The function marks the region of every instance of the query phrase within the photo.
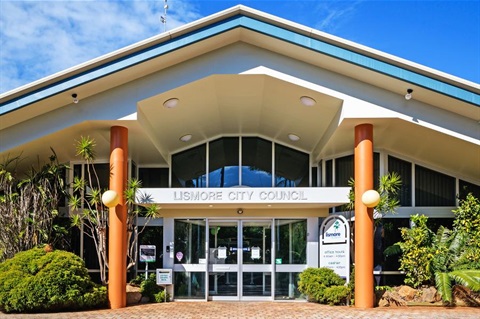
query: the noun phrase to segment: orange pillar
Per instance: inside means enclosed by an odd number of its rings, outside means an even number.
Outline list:
[[[370,124],[362,124],[355,127],[355,142],[354,165],[355,171],[354,175],[355,183],[355,307],[364,308],[373,308],[374,304],[374,275],[373,277],[374,261],[374,231],[373,208],[368,208],[363,204],[361,199],[364,192],[373,189],[373,126]]]
[[[122,308],[126,306],[126,272],[127,230],[127,209],[124,196],[124,192],[126,188],[127,180],[128,146],[128,132],[127,128],[118,126],[111,127],[110,148],[110,190],[116,191],[120,199],[119,204],[115,207],[109,209],[109,274],[108,295],[111,309]]]

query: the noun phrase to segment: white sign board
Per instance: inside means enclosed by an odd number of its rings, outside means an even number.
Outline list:
[[[172,283],[172,269],[156,269],[156,284],[159,285],[171,285]]]
[[[324,267],[329,268],[335,271],[335,273],[349,281],[350,269],[350,228],[346,218],[338,214],[325,219],[322,224],[320,230],[320,267]]]
[[[142,262],[155,262],[156,260],[156,246],[154,245],[140,245],[139,250],[140,257],[139,261]]]

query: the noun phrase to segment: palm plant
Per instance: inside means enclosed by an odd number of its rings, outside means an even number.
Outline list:
[[[102,189],[100,185],[100,180],[94,165],[95,157],[95,140],[89,137],[81,137],[76,146],[77,156],[79,156],[85,161],[86,173],[85,179],[75,175],[72,185],[73,194],[69,198],[69,206],[78,213],[72,215],[72,225],[81,229],[83,228],[84,233],[93,240],[96,250],[100,271],[100,278],[102,283],[107,284],[108,257],[107,252],[107,234],[109,210],[103,203],[101,199],[102,195],[106,189]],[[128,180],[126,189],[124,193],[127,206],[127,241],[128,245],[127,250],[127,270],[136,264],[138,256],[137,250],[138,236],[143,230],[150,220],[156,216],[158,209],[156,205],[149,205],[144,211],[135,205],[135,198],[137,191],[141,186],[141,182],[136,179]],[[138,215],[147,218],[143,227],[139,229],[136,225]]]

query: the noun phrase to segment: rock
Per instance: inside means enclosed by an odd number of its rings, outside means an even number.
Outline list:
[[[142,297],[142,295],[139,287],[136,287],[131,285],[127,285],[126,288],[126,292],[127,296],[126,297],[126,301],[127,305],[130,305],[137,304],[141,301]]]
[[[417,293],[417,290],[408,286],[401,286],[399,290],[398,291],[399,296],[404,300],[407,301],[412,301],[415,297]]]
[[[427,288],[423,288],[422,291],[420,298],[420,302],[431,303],[432,303],[436,302],[438,297],[437,294],[437,289],[436,291],[435,287],[429,287]]]

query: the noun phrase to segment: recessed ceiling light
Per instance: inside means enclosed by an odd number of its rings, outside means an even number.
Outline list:
[[[178,139],[183,142],[187,142],[191,140],[192,136],[191,134],[187,134],[182,136]]]
[[[171,98],[167,100],[163,103],[163,104],[165,108],[174,108],[178,105],[179,99],[177,98]]]
[[[292,141],[296,141],[300,140],[300,137],[298,135],[291,133],[289,135],[288,133],[288,138]]]
[[[302,96],[301,98],[300,96],[301,103],[306,106],[313,106],[317,103],[316,102],[313,98],[306,96]]]

